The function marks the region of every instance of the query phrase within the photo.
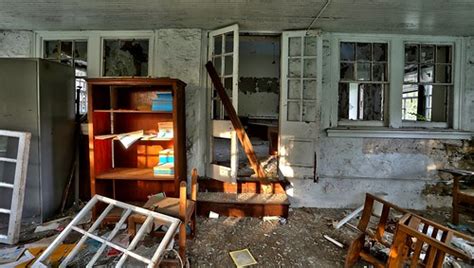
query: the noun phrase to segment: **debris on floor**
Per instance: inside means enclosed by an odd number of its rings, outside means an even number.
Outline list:
[[[234,263],[237,267],[242,267],[249,266],[257,264],[256,260],[255,259],[252,255],[248,249],[245,249],[241,250],[233,251],[229,253]]]

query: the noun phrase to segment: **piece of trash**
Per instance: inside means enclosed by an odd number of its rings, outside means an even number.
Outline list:
[[[474,233],[474,228],[473,230],[470,226],[466,225],[456,225],[448,222],[447,225],[452,229],[463,232],[467,232]]]
[[[237,267],[243,267],[257,264],[257,263],[255,259],[252,255],[248,249],[245,249],[241,250],[233,251],[229,253],[234,263]]]
[[[21,255],[23,255],[25,248],[22,248],[14,247],[12,248],[5,248],[0,250],[0,264],[10,263],[15,261],[19,259]]]
[[[472,259],[474,259],[474,242],[470,242],[458,237],[453,237],[451,241],[451,244],[462,250],[464,252]]]
[[[209,218],[216,219],[220,218],[219,217],[219,214],[212,211],[210,211],[209,214]]]
[[[264,216],[263,219],[264,222],[271,221],[275,221],[280,220],[280,217],[278,216]]]
[[[24,246],[26,249],[33,248],[45,247],[45,248],[49,246],[59,234],[56,234],[56,235],[44,238],[34,242],[26,244]]]
[[[55,230],[59,228],[60,226],[61,225],[57,222],[52,222],[52,223],[45,225],[41,225],[36,227],[34,233],[36,233],[48,231]]]
[[[344,245],[336,240],[326,235],[323,235],[323,237],[337,246],[341,248],[344,248]]]
[[[29,262],[35,258],[36,257],[27,250],[25,250],[23,256],[21,256],[18,260],[8,263],[4,264],[0,264],[0,268],[8,268],[22,266],[20,267],[24,266],[22,264],[28,263]]]
[[[280,217],[279,221],[280,225],[285,225],[287,223],[287,219],[282,217]]]

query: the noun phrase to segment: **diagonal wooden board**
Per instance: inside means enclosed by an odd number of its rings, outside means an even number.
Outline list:
[[[236,132],[238,138],[246,154],[252,168],[256,174],[258,179],[263,184],[261,186],[269,184],[265,173],[261,164],[256,155],[250,140],[235,110],[229,97],[226,92],[218,75],[212,63],[210,61],[205,65],[213,84],[218,94],[229,117]],[[261,188],[267,188],[266,186]]]

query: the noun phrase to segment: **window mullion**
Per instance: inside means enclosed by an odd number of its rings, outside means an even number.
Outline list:
[[[399,38],[393,38],[389,45],[389,78],[390,84],[388,90],[388,116],[387,114],[388,121],[388,125],[393,128],[400,128],[402,125],[402,96],[403,90],[404,68],[404,42]]]

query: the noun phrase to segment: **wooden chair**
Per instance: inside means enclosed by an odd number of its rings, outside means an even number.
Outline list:
[[[191,231],[190,238],[194,237],[196,229],[196,218],[197,188],[197,184],[198,174],[196,169],[192,169],[191,189],[191,193],[188,197],[187,193],[186,182],[182,181],[180,184],[180,191],[179,198],[166,197],[152,204],[152,207],[148,207],[148,208],[160,213],[162,213],[174,217],[179,218],[182,222],[179,228],[178,240],[179,242],[179,253],[183,261],[185,261],[186,251],[186,241],[187,237],[186,226],[190,225]],[[132,238],[135,234],[137,229],[137,224],[141,224],[145,221],[145,217],[135,214],[128,217],[128,232]]]
[[[360,258],[372,264],[377,267],[384,267],[384,265],[367,251],[364,248],[366,236],[389,248],[391,247],[391,242],[384,240],[384,234],[389,218],[390,211],[393,210],[402,215],[408,213],[408,211],[382,199],[374,195],[367,193],[361,218],[357,226],[358,233],[355,238],[351,243],[349,247],[345,262],[345,267],[352,267]],[[382,204],[382,211],[375,232],[369,229],[369,223],[373,213],[375,201]]]
[[[451,241],[454,236],[458,237],[470,242],[474,242],[473,238],[421,217],[413,214],[406,214],[398,223],[393,243],[390,250],[388,262],[385,267],[434,267],[439,268],[443,267],[444,258],[447,254],[463,260],[470,264],[474,263],[470,256],[451,245]],[[423,249],[425,254],[421,254]]]
[[[460,185],[463,178],[469,178],[474,175],[474,171],[470,171],[457,169],[441,169],[438,171],[449,173],[453,175],[452,204],[452,223],[459,225],[459,213],[471,212],[471,216],[474,211],[474,187],[466,189],[461,189]]]
[[[348,252],[346,258],[345,267],[352,267],[359,259],[363,259],[378,268],[387,267],[392,268],[407,267],[442,267],[444,256],[448,254],[465,260],[471,263],[470,257],[452,246],[450,242],[454,235],[468,241],[473,241],[473,238],[413,214],[406,210],[371,194],[366,194],[366,198],[362,215],[357,228],[359,233],[349,246]],[[376,241],[390,249],[387,261],[384,262],[371,255],[364,247],[366,237]],[[404,214],[397,223],[392,242],[388,241],[383,238],[391,210]],[[383,204],[382,211],[377,225],[374,232],[368,228],[375,201]],[[422,248],[426,252],[425,257],[421,257]]]

